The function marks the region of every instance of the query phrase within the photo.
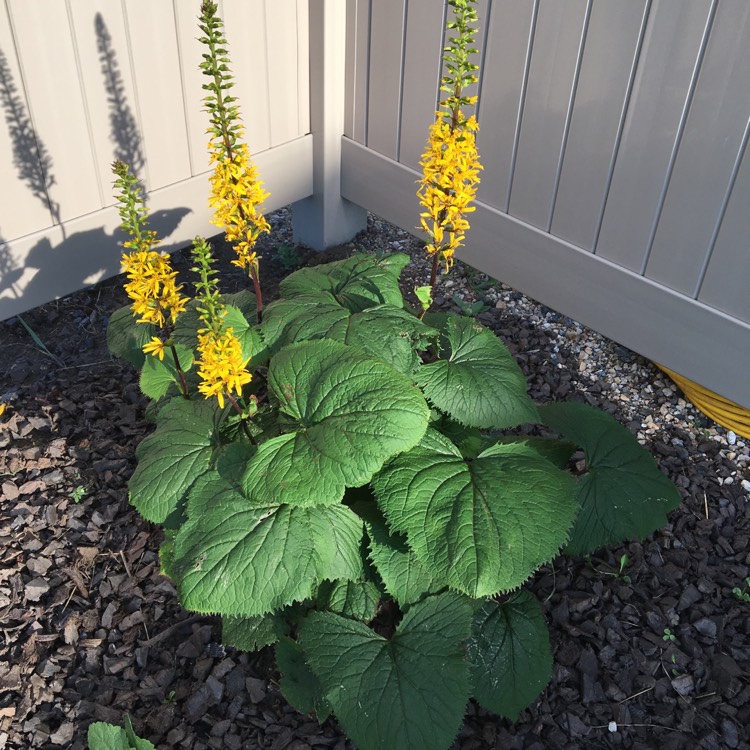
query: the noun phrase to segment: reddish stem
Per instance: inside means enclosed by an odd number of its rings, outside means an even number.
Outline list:
[[[232,395],[227,391],[225,395],[230,403],[240,416],[241,417],[240,422],[242,428],[246,436],[250,442],[254,444],[255,442],[249,430],[244,414],[242,409]]]
[[[182,388],[182,392],[183,398],[188,399],[189,397],[188,387],[185,379],[184,374],[180,366],[176,350],[173,344],[170,344],[169,346],[172,353],[174,362],[181,384]]]
[[[258,272],[257,262],[254,262],[250,267],[249,272],[254,288],[256,299],[256,312],[257,322],[260,323],[262,318],[263,302],[261,287]]]

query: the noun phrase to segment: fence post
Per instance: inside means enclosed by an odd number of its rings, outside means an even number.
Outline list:
[[[366,210],[341,197],[341,140],[344,130],[345,108],[346,32],[346,0],[309,0],[310,49],[310,113],[313,138],[313,195],[292,205],[294,240],[318,250],[346,242],[366,226]]]

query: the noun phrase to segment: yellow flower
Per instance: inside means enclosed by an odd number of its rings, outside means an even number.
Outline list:
[[[420,225],[429,238],[425,249],[430,256],[438,253],[448,269],[452,266],[455,249],[462,245],[469,223],[464,215],[476,209],[469,204],[474,200],[479,182],[479,172],[482,168],[476,146],[475,134],[479,128],[474,115],[467,119],[459,116],[455,127],[441,118],[441,113],[437,112],[435,123],[431,126],[428,142],[420,164],[423,168],[423,175],[417,193],[424,211],[420,215]]]
[[[252,380],[252,376],[245,368],[249,359],[242,356],[241,343],[233,333],[233,329],[229,327],[218,333],[210,329],[200,329],[198,336],[198,373],[202,381],[197,388],[207,399],[216,395],[220,407],[224,408],[224,394],[234,392],[241,397],[242,386]]]
[[[158,337],[152,337],[150,341],[142,347],[142,351],[147,354],[151,354],[158,357],[160,360],[164,360],[164,353],[168,344]]]
[[[236,143],[230,155],[227,151],[221,138],[217,138],[209,144],[214,171],[210,179],[211,193],[209,202],[214,212],[212,223],[224,228],[226,240],[233,244],[238,257],[231,262],[241,268],[249,270],[257,264],[257,255],[253,249],[260,235],[270,231],[270,226],[258,207],[268,196],[268,192],[264,190],[257,174],[257,169],[250,159],[248,147],[245,143]]]
[[[2,416],[6,410],[7,406],[7,404],[3,402],[0,402],[0,416]]]
[[[159,243],[156,232],[147,228],[148,213],[141,189],[135,177],[130,173],[128,165],[116,160],[111,167],[117,178],[115,185],[117,190],[122,229],[131,237],[122,244],[127,251],[122,256],[122,267],[129,281],[123,287],[132,301],[133,312],[140,323],[151,323],[163,329],[168,323],[174,324],[179,313],[185,309],[188,299],[180,294],[181,286],[176,285],[177,272],[172,270],[169,257],[155,250]]]
[[[132,309],[140,323],[151,323],[162,329],[168,324],[173,325],[176,321],[178,315],[185,309],[188,298],[180,294],[182,287],[176,284],[177,271],[173,271],[168,257],[154,250],[138,250],[123,254],[122,259],[123,269],[127,275],[128,281],[124,286],[126,292],[132,301]]]

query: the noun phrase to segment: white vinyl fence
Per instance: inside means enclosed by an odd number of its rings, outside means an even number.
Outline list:
[[[2,180],[0,207],[0,320],[119,272],[121,235],[112,190],[111,162],[117,158],[129,163],[147,189],[155,226],[165,238],[166,249],[184,246],[197,234],[213,234],[208,206],[207,116],[202,110],[201,46],[197,21],[201,1],[185,0],[5,0],[0,3],[0,173]],[[247,127],[248,142],[271,196],[265,208],[270,211],[312,194],[312,137],[310,133],[308,0],[219,0],[236,76],[236,90]]]
[[[750,177],[750,2],[733,0],[480,0],[480,150],[485,169],[464,260],[592,328],[744,405],[750,407]],[[120,259],[108,164],[116,157],[132,162],[149,191],[149,202],[170,248],[212,231],[208,222],[206,143],[196,22],[200,0],[4,0],[0,5],[0,154],[0,320],[117,272]],[[224,0],[220,2],[252,153],[272,194],[267,210],[295,202],[296,235],[316,247],[340,241],[362,226],[362,206],[410,231],[419,222],[415,191],[424,140],[437,103],[446,4],[440,0]]]
[[[479,201],[462,259],[555,309],[750,408],[750,47],[750,4],[745,0],[482,0],[477,4],[483,23],[478,39],[481,61],[478,144],[484,166]],[[433,0],[353,0],[349,5],[347,116],[342,149],[342,195],[410,231],[417,223],[418,207],[414,192],[425,135],[438,99],[439,57],[443,43],[442,20]]]

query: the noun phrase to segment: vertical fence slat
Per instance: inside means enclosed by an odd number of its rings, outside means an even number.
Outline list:
[[[344,135],[361,144],[365,144],[367,140],[367,127],[369,88],[370,33],[371,0],[351,0],[347,4],[346,95],[346,113]]]
[[[268,149],[271,143],[270,121],[266,104],[270,98],[268,77],[266,73],[266,63],[267,51],[263,20],[264,16],[264,0],[224,0],[223,7],[227,39],[231,58],[234,69],[247,73],[236,78],[235,94],[238,98],[246,127],[246,137],[250,152],[255,153]],[[263,103],[254,108],[253,102]]]
[[[209,167],[209,155],[207,149],[208,136],[206,132],[209,122],[207,114],[203,110],[203,98],[206,92],[201,87],[207,79],[198,68],[203,59],[201,55],[205,50],[203,45],[197,40],[201,35],[198,25],[198,8],[192,4],[186,4],[177,0],[173,0],[182,87],[183,113],[190,164],[190,174],[195,175],[205,172]]]
[[[403,84],[402,109],[400,136],[399,161],[419,171],[420,156],[424,150],[428,127],[433,122],[440,74],[440,59],[443,40],[443,15],[441,6],[433,0],[409,0],[407,20]]]
[[[571,87],[568,107],[564,124],[551,201],[550,200],[549,214],[545,231],[550,232],[560,184],[560,180],[570,133],[570,129],[575,103],[577,99],[580,76],[588,33],[593,3],[593,0],[588,0],[584,16],[583,24],[577,56],[575,70]]]
[[[586,7],[586,0],[570,0],[564,3],[540,3],[526,98],[510,199],[510,214],[537,227],[546,229],[555,182],[556,173],[565,125]]]
[[[129,64],[125,24],[120,4],[105,0],[91,0],[85,3],[70,3],[70,9],[81,68],[81,75],[90,119],[96,161],[95,166],[104,195],[103,206],[115,203],[112,191],[113,176],[111,170],[111,162],[116,158],[128,164],[135,175],[142,179],[144,175],[145,160],[142,139],[135,109],[134,85]]]
[[[750,233],[750,215],[747,198],[750,194],[750,147],[747,142],[750,131],[750,120],[748,120],[740,156],[742,160],[734,179],[729,186],[731,192],[727,197],[725,209],[698,294],[699,301],[750,323],[750,295],[747,290],[750,277],[750,252],[748,248]],[[746,342],[737,342],[741,346],[747,346]]]
[[[575,105],[573,112],[551,229],[553,234],[588,250],[593,249],[594,240],[624,99],[626,95],[629,70],[637,46],[645,0],[623,3],[618,0],[598,0],[593,6]]]
[[[654,0],[647,0],[642,16],[636,45],[633,56],[630,62],[626,88],[617,126],[604,188],[599,205],[598,218],[596,223],[592,246],[593,251],[596,252],[603,222],[606,207],[618,158],[630,104],[650,17],[651,10],[653,6]]]
[[[500,4],[494,4],[486,43],[487,47],[482,74],[482,100],[480,104],[480,129],[477,143],[479,151],[485,161],[492,164],[492,168],[482,172],[478,199],[500,210],[507,210],[508,189],[518,114],[521,106],[525,62],[534,8],[533,0],[509,0]]]
[[[647,277],[689,295],[693,294],[699,279],[706,254],[710,248],[711,237],[733,170],[750,109],[750,6],[741,0],[726,0],[720,2],[686,125],[646,270]]]
[[[297,0],[297,17],[296,21],[297,39],[297,89],[296,93],[298,114],[297,121],[297,131],[300,136],[309,133],[311,128],[310,113],[310,25],[308,0]]]
[[[520,92],[518,109],[516,113],[515,124],[512,148],[510,152],[509,168],[507,179],[506,201],[503,210],[507,213],[510,207],[510,200],[517,161],[527,93],[532,58],[539,10],[540,0],[533,0],[532,13],[528,35],[524,60],[523,74]]]
[[[396,160],[398,153],[398,127],[400,115],[402,55],[402,44],[405,0],[378,0],[372,4],[371,19],[371,39],[378,41],[370,44],[370,53],[367,132],[367,146],[380,153]]]
[[[14,1],[9,4],[12,23],[16,36],[29,110],[37,136],[44,144],[49,154],[49,173],[55,179],[49,190],[50,199],[59,207],[59,214],[52,219],[63,221],[100,208],[101,198],[82,89],[77,66],[65,3],[44,4]],[[54,60],[54,66],[39,65],[40,60]]]
[[[148,189],[153,190],[173,183],[190,175],[190,164],[187,135],[184,127],[174,128],[175,117],[182,119],[184,110],[181,75],[173,6],[171,0],[150,0],[148,7],[132,4],[124,4],[137,100],[147,162],[146,177]]]
[[[656,0],[652,7],[632,94],[596,249],[597,254],[636,272],[640,271],[648,243],[653,220],[657,210],[690,81],[711,6],[710,0],[683,0],[680,13],[675,13],[675,6],[667,0]]]
[[[21,177],[19,162],[29,164],[31,173],[37,174],[43,191],[43,180],[32,122],[10,25],[5,18],[6,9],[0,6],[0,88],[0,173],[3,177],[3,195],[0,207],[0,243],[52,225],[52,217],[43,199],[35,196],[33,187],[28,180]],[[3,290],[10,282],[13,263],[3,258]]]
[[[719,0],[712,0],[711,8],[703,32],[700,45],[693,68],[687,94],[682,109],[676,135],[672,148],[661,193],[657,205],[654,218],[651,223],[651,228],[640,270],[642,275],[646,275],[646,269],[649,262],[656,234],[659,227],[668,192],[670,188],[676,162],[679,155],[688,118],[691,112],[697,83],[701,73],[706,49],[713,25]]]
[[[270,147],[290,141],[299,135],[297,124],[299,103],[297,97],[298,53],[297,14],[296,3],[289,1],[265,0],[267,51],[267,66],[269,83]]]

